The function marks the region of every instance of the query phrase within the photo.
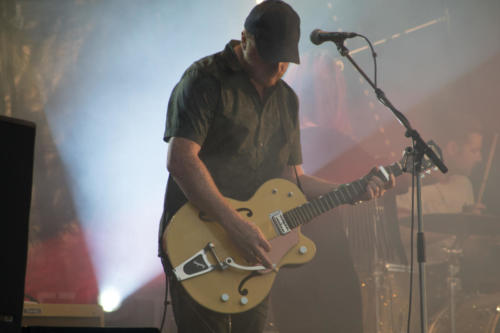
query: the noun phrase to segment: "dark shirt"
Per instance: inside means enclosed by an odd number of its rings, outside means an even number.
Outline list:
[[[174,89],[169,100],[164,140],[168,142],[171,137],[182,137],[198,143],[201,147],[199,157],[205,163],[219,190],[224,196],[247,201],[264,181],[281,176],[285,165],[297,165],[302,163],[298,114],[298,98],[291,88],[281,80],[270,90],[265,99],[261,100],[260,96],[240,64],[233,49],[240,42],[231,40],[222,52],[204,58],[196,62],[188,68]],[[187,200],[173,178],[169,175],[160,230],[160,237],[169,219]]]

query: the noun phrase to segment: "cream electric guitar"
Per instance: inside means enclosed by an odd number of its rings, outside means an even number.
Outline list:
[[[272,179],[263,184],[249,201],[244,202],[228,199],[233,207],[261,229],[266,238],[270,241],[273,250],[268,254],[275,269],[271,270],[259,265],[249,265],[229,238],[221,226],[189,203],[185,204],[172,218],[163,236],[163,246],[169,256],[176,277],[188,292],[198,303],[207,308],[220,313],[239,313],[250,309],[259,304],[269,293],[278,270],[285,265],[297,265],[306,263],[314,257],[316,250],[315,244],[300,232],[300,226],[318,216],[343,204],[350,204],[365,191],[367,181],[365,177],[354,182],[342,185],[334,190],[309,202],[295,184],[283,179]],[[402,160],[384,168],[380,167],[380,172],[387,177],[387,169],[397,177],[409,168],[408,155],[405,154]],[[429,161],[424,161],[423,169],[432,167]]]

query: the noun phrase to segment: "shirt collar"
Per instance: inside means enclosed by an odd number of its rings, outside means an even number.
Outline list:
[[[227,62],[228,67],[233,71],[243,71],[243,68],[237,57],[236,52],[235,54],[234,47],[235,47],[241,43],[240,41],[236,40],[231,40],[226,46],[223,52],[223,55]]]

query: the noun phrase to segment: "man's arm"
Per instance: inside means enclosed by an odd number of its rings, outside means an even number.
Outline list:
[[[283,177],[293,182],[296,182],[294,169],[295,167],[303,190],[307,198],[310,200],[327,193],[338,187],[338,184],[328,182],[320,178],[305,174],[301,165],[296,166],[287,166],[284,171]],[[368,200],[382,196],[386,190],[395,186],[395,177],[391,173],[389,181],[385,181],[376,176],[371,176],[366,187],[366,192],[361,195],[357,200],[361,200],[363,201]]]
[[[268,268],[273,268],[267,253],[271,248],[270,244],[265,238],[259,228],[252,223],[246,220],[234,209],[229,204],[220,192],[217,187],[205,164],[201,161],[198,155],[201,148],[200,145],[191,140],[179,137],[172,137],[169,143],[167,161],[167,168],[170,174],[183,191],[189,201],[199,209],[204,211],[215,218],[227,232],[235,244],[241,251],[246,260],[253,262],[259,261]]]

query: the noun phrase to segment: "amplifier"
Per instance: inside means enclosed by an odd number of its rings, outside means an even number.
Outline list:
[[[41,304],[25,302],[24,304],[22,322],[22,326],[45,326],[68,327],[104,327],[104,314],[102,309],[99,305],[89,304]]]
[[[31,200],[33,169],[35,136],[36,128],[35,124],[23,120],[5,117],[0,115],[0,224],[1,228],[0,235],[0,265],[1,269],[0,280],[0,333],[17,333],[21,331],[21,323],[24,293],[24,287],[26,272],[28,240],[28,224]]]
[[[128,327],[124,328],[118,327],[105,328],[97,327],[44,327],[37,326],[33,327],[22,327],[22,333],[160,333],[159,328],[149,327]]]

